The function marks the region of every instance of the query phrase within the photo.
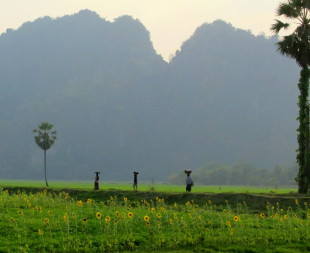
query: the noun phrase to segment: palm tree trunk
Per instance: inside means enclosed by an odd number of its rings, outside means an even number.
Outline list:
[[[46,170],[46,150],[44,150],[44,167],[45,177],[46,187],[48,187],[47,177]]]
[[[303,194],[307,194],[310,187],[310,150],[309,143],[310,145],[309,114],[309,102],[308,104],[309,85],[310,71],[308,67],[305,67],[301,70],[300,77],[301,75],[298,86],[300,91],[299,100],[298,105],[299,103],[299,115],[298,119],[299,121],[298,136],[297,138],[299,147],[297,151],[297,160],[299,167],[299,171],[297,176],[298,186],[298,192]]]

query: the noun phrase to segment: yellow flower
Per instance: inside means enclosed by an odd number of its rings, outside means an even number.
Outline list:
[[[18,214],[22,216],[23,214],[24,213],[20,210],[16,212],[18,213]]]
[[[230,221],[226,221],[226,226],[231,227],[231,222]]]
[[[119,210],[118,212],[117,210],[115,214],[118,218],[120,215]]]
[[[97,212],[96,214],[96,218],[99,219],[101,219],[102,216],[100,212]]]
[[[52,214],[52,211],[48,210],[47,214],[48,212],[48,215],[50,215]]]
[[[299,203],[298,199],[295,199],[296,206],[297,205],[299,205]]]
[[[128,212],[128,217],[131,218],[133,217],[133,213],[132,212]]]
[[[144,221],[148,222],[150,219],[150,217],[148,216],[144,216]]]
[[[94,202],[94,200],[89,198],[88,200],[87,198],[87,203],[90,204]]]
[[[154,213],[155,212],[155,208],[151,208],[151,212]]]
[[[68,213],[64,214],[63,218],[66,223],[68,220],[68,215],[67,214]]]
[[[105,219],[106,222],[110,222],[111,219],[110,216],[107,216]]]
[[[114,220],[114,224],[117,224],[118,222],[118,220]]]
[[[126,203],[128,201],[127,197],[124,197],[123,199]]]
[[[46,217],[43,221],[43,222],[46,226],[49,222],[49,219],[47,218]]]
[[[288,219],[289,216],[287,214],[283,216],[284,219]]]
[[[161,218],[161,214],[159,213],[157,213],[156,217],[159,218]]]
[[[173,220],[171,219],[169,219],[169,223],[172,224],[173,222]]]
[[[87,218],[83,218],[83,222],[85,225],[88,221],[88,219]]]
[[[83,206],[83,202],[84,201],[81,200],[77,201],[77,205],[78,207],[82,207]]]
[[[146,226],[150,226],[150,222],[146,222],[146,224],[145,222]]]
[[[236,223],[237,222],[240,220],[240,217],[236,216],[234,216],[233,219]]]
[[[70,193],[65,193],[65,199],[68,199],[70,197],[69,194]]]
[[[38,235],[42,236],[43,235],[43,231],[40,229],[38,229]]]
[[[258,216],[261,218],[265,218],[266,217],[264,213],[262,213]]]

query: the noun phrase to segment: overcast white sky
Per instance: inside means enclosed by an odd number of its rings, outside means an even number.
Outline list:
[[[193,34],[196,28],[204,23],[210,23],[217,19],[222,19],[232,24],[233,26],[247,30],[251,30],[255,34],[259,34],[263,32],[267,35],[270,35],[270,27],[276,17],[275,11],[280,2],[284,2],[284,0],[0,0],[0,33],[5,32],[7,28],[18,29],[24,22],[31,21],[43,16],[58,17],[75,13],[83,9],[87,9],[95,11],[103,18],[107,20],[112,21],[116,18],[125,14],[130,15],[140,20],[151,34],[151,39],[156,50],[160,54],[166,59],[178,49],[180,48],[181,44]]]

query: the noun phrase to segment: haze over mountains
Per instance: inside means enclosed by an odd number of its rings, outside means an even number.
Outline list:
[[[43,174],[43,153],[35,144],[32,131],[42,121],[52,122],[58,131],[58,139],[47,155],[48,179],[73,179],[92,180],[96,171],[101,171],[104,180],[131,180],[133,170],[140,171],[141,179],[163,180],[169,175],[186,168],[194,169],[205,163],[216,161],[229,164],[244,161],[269,169],[278,164],[295,162],[297,115],[297,86],[299,69],[293,61],[285,58],[276,52],[275,37],[254,36],[250,32],[238,29],[222,21],[201,25],[183,45],[181,49],[168,64],[154,50],[147,30],[139,21],[127,16],[120,17],[113,22],[106,21],[93,12],[85,10],[77,14],[56,19],[45,17],[24,25],[17,30],[9,30],[0,36],[0,178],[41,179]]]

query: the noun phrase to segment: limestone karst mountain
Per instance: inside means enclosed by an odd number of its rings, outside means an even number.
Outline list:
[[[85,10],[74,15],[53,19],[46,17],[25,24],[17,30],[9,30],[0,36],[0,178],[42,178],[42,155],[34,143],[32,131],[42,120],[52,122],[58,131],[58,139],[48,155],[49,179],[93,179],[93,171],[102,171],[102,179],[117,180],[131,180],[131,172],[135,170],[141,171],[140,178],[163,180],[170,174],[185,168],[195,168],[206,162],[215,161],[230,163],[246,161],[259,166],[271,167],[279,163],[294,162],[296,145],[297,86],[298,68],[293,62],[278,55],[275,49],[275,37],[254,36],[249,32],[238,29],[222,21],[201,25],[185,43],[170,63],[165,62],[152,46],[149,33],[141,22],[128,16],[121,17],[112,22],[106,21],[93,12]]]

